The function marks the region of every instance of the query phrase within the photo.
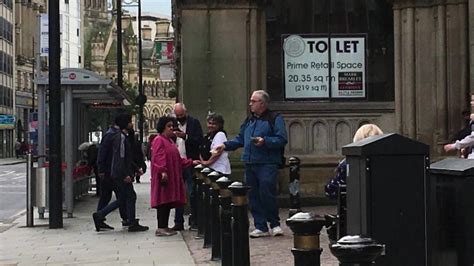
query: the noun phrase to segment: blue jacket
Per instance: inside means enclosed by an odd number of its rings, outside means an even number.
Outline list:
[[[287,144],[287,134],[284,121],[281,115],[277,115],[273,127],[270,123],[269,114],[270,111],[266,111],[261,117],[252,116],[244,121],[240,128],[240,132],[235,138],[224,143],[226,147],[225,150],[230,151],[235,150],[241,147],[245,147],[241,158],[242,161],[248,164],[281,164],[282,148]],[[258,147],[253,144],[251,137],[263,137],[265,141],[263,146]]]
[[[112,155],[113,149],[112,142],[113,138],[112,138],[115,134],[116,133],[120,130],[114,127],[110,127],[106,133],[103,137],[99,147],[98,155],[97,160],[98,171],[99,173],[103,173],[108,176],[109,175],[110,175],[112,159]]]

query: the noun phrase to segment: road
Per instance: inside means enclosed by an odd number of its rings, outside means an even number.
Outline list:
[[[26,207],[26,163],[19,163],[21,164],[9,165],[0,165],[0,224],[9,224],[21,214],[25,211]]]

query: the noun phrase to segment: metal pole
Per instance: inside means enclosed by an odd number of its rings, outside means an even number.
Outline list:
[[[65,122],[64,129],[65,139],[70,140],[65,142],[65,151],[64,151],[67,168],[65,170],[65,199],[68,218],[73,218],[74,198],[73,168],[74,163],[73,160],[73,144],[72,146],[73,138],[73,102],[72,87],[68,85],[65,90],[64,101],[64,108]]]
[[[117,11],[116,9],[117,15],[116,23],[117,29],[117,72],[118,86],[123,89],[123,76],[122,55],[122,0],[116,0],[117,2]]]
[[[35,92],[34,83],[32,80],[32,89],[31,87],[32,93],[32,105],[31,103],[32,109],[33,114],[35,111]],[[32,37],[32,42],[33,58],[35,58],[35,44],[34,37]],[[32,65],[32,77],[36,76],[35,75],[35,66],[36,60],[33,60]]]
[[[141,25],[141,0],[138,0],[138,47],[139,45],[138,54],[138,70],[139,82],[138,86],[139,92],[140,97],[143,99],[144,95],[143,87],[142,66],[142,46]],[[139,139],[140,143],[143,143],[143,126],[144,122],[143,111],[145,102],[142,100],[139,104]]]
[[[49,199],[49,229],[63,228],[62,205],[62,184],[61,161],[61,142],[57,140],[61,140],[61,112],[60,108],[61,100],[60,59],[60,34],[59,1],[51,1],[48,3],[49,23],[49,89],[49,108],[50,112],[49,127],[49,150],[50,166],[49,189],[50,196]]]
[[[34,226],[34,222],[33,218],[34,216],[33,211],[32,194],[33,190],[32,181],[32,156],[30,152],[28,152],[27,157],[26,171],[27,175],[27,190],[26,215],[26,219],[27,227],[32,227]]]
[[[38,122],[38,134],[37,151],[39,156],[38,161],[38,167],[43,167],[45,161],[45,157],[46,129],[46,90],[45,85],[39,87],[36,81],[36,89],[38,96],[38,114],[37,118]],[[35,58],[36,68],[36,73],[35,77],[37,81],[42,78],[41,71],[41,55],[40,46],[38,44]],[[41,38],[41,15],[37,14],[38,28],[38,32],[37,39],[40,40]],[[44,219],[45,207],[38,207],[38,213],[40,219]],[[31,146],[33,143],[31,140]]]

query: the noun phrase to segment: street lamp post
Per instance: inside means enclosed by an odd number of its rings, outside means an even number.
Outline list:
[[[142,144],[143,142],[144,118],[143,113],[144,105],[147,100],[146,96],[144,95],[143,86],[142,62],[142,47],[141,24],[141,0],[133,0],[130,2],[125,2],[125,6],[136,6],[131,3],[135,3],[138,8],[138,14],[137,18],[138,28],[138,88],[139,94],[134,102],[139,105],[139,118],[138,122],[139,134],[139,139]]]

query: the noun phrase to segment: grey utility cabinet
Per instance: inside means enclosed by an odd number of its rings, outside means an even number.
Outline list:
[[[428,251],[426,219],[427,215],[426,205],[427,199],[427,173],[429,165],[429,146],[422,143],[397,134],[386,134],[367,138],[363,140],[344,146],[341,151],[346,156],[347,164],[347,234],[368,236],[380,243],[385,245],[385,254],[377,259],[377,265],[415,265],[419,266],[430,265]]]
[[[430,208],[433,210],[432,217],[428,220],[432,221],[433,241],[433,265],[440,266],[449,265],[470,266],[474,265],[474,160],[470,159],[447,158],[430,165],[430,183],[432,187],[431,192]]]

